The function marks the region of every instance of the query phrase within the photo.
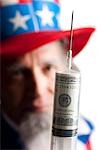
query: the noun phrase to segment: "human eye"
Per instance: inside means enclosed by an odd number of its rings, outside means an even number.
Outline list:
[[[22,73],[23,75],[22,70],[23,69],[16,69],[12,72],[12,76],[21,77],[22,77]]]
[[[23,72],[23,68],[18,66],[14,66],[9,68],[8,68],[7,72],[8,72],[10,78],[19,80],[23,78],[24,76]]]
[[[48,64],[44,66],[43,71],[46,72],[51,70],[52,66],[51,64]]]
[[[53,67],[51,64],[45,64],[47,65],[43,66],[43,71],[45,74],[51,71]]]
[[[45,64],[47,65],[43,66],[43,72],[45,75],[49,75],[54,72],[55,69],[56,71],[56,66],[53,64]]]

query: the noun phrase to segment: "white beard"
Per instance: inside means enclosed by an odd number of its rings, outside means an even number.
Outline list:
[[[52,118],[51,115],[44,113],[38,114],[40,113],[35,113],[37,114],[31,114],[30,116],[30,114],[25,118],[23,123],[20,125],[20,129],[21,135],[23,140],[26,145],[26,149],[29,150],[50,150],[51,136],[51,131],[52,121],[51,123]]]

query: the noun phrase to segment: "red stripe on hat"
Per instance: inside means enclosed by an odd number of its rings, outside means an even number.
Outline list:
[[[20,3],[23,3],[32,2],[32,0],[19,0]]]
[[[89,140],[86,144],[86,150],[92,150],[91,142]]]
[[[59,0],[53,0],[57,3],[59,3]]]
[[[9,38],[3,41],[1,41],[0,50],[0,56],[4,56],[3,55],[8,57],[8,55],[11,56],[20,56],[32,50],[34,50],[39,47],[45,44],[53,41],[58,40],[65,37],[69,40],[70,38],[70,30],[66,31],[47,31],[33,32],[26,34],[22,34],[15,36]],[[89,28],[81,28],[73,30],[74,31],[73,46],[72,48],[73,52],[73,57],[77,55],[84,47],[87,43],[91,35],[95,29],[96,28],[92,28],[88,27]],[[86,150],[90,150],[92,149],[88,149]]]

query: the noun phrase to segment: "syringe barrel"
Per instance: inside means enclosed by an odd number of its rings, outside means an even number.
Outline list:
[[[53,117],[52,133],[52,137],[51,150],[76,150],[76,141],[78,125],[79,109],[79,104],[80,88],[80,84],[81,80],[80,73],[79,71],[72,70],[68,73],[56,73],[55,90],[54,104]]]
[[[64,137],[52,136],[51,143],[52,141],[51,146],[51,150],[76,150],[77,138],[77,136],[69,137]]]

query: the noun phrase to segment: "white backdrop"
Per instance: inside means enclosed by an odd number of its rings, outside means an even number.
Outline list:
[[[96,30],[92,35],[89,41],[85,47],[84,47],[83,51],[78,54],[74,59],[74,61],[80,69],[81,70],[82,80],[81,94],[80,105],[80,113],[87,117],[88,118],[94,123],[95,129],[93,133],[92,140],[93,150],[98,150],[99,148],[99,124],[99,65],[98,67],[99,61],[99,17],[99,7],[98,0],[67,0],[69,1],[63,0],[59,0],[61,1],[62,9],[62,15],[61,24],[64,28],[69,29],[70,29],[71,17],[72,10],[74,10],[74,23],[73,28],[86,27],[91,26],[89,27],[94,27],[97,29]]]

